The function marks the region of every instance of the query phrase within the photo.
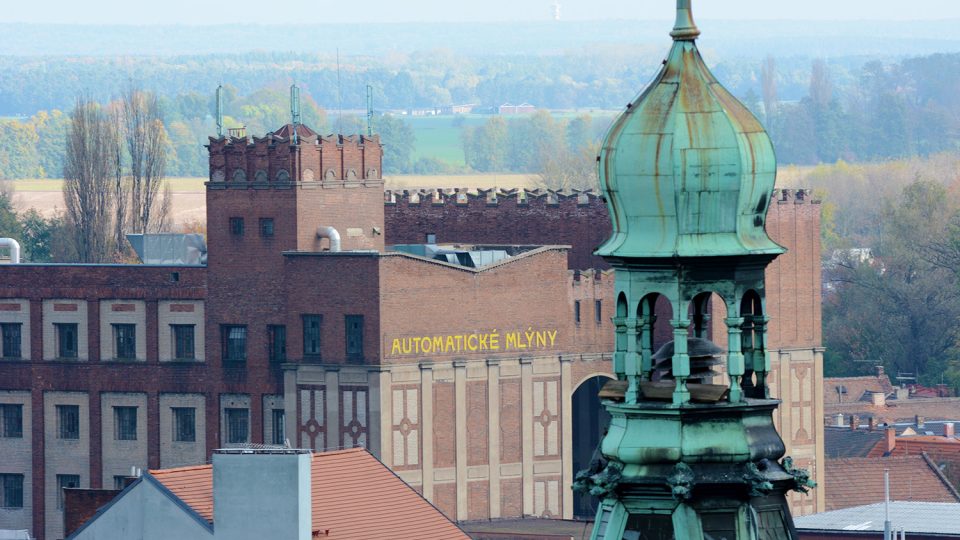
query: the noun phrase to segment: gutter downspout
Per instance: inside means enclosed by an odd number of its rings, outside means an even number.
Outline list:
[[[330,242],[330,252],[341,252],[341,240],[339,232],[333,226],[320,226],[317,231],[317,238],[328,238]]]
[[[21,248],[19,243],[15,240],[11,238],[0,238],[0,248],[4,247],[8,247],[10,251],[10,258],[12,264],[20,264],[20,252]]]

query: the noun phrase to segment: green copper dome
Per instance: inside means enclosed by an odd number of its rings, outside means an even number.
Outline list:
[[[605,194],[613,225],[613,235],[596,251],[600,256],[630,258],[774,255],[784,252],[765,233],[765,218],[775,182],[776,160],[772,143],[758,120],[714,78],[704,63],[694,41],[699,33],[691,15],[690,0],[677,0],[677,22],[671,33],[675,43],[654,82],[618,117],[605,138],[600,157],[600,183]]]

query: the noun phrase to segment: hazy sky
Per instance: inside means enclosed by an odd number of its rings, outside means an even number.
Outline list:
[[[0,22],[76,23],[91,24],[194,24],[249,23],[281,24],[339,22],[467,21],[517,21],[548,20],[552,18],[554,0],[237,0],[221,1],[199,0],[0,0]],[[699,19],[708,19],[903,20],[960,18],[960,0],[693,0],[694,9]],[[670,19],[675,6],[674,0],[559,0],[563,20],[606,19]]]

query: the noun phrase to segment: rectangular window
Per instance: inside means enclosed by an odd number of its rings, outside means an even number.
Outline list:
[[[22,357],[21,348],[21,323],[2,323],[0,326],[0,351],[0,358],[18,359]]]
[[[78,323],[54,323],[57,346],[57,358],[73,359],[78,357]]]
[[[272,218],[260,218],[259,222],[260,228],[260,233],[262,237],[274,237],[274,222]]]
[[[79,406],[75,405],[56,405],[57,417],[58,439],[75,440],[79,439]]]
[[[137,407],[125,406],[113,406],[114,414],[114,422],[115,440],[137,440]]]
[[[196,415],[195,408],[189,407],[172,408],[173,430],[172,439],[176,442],[196,442],[195,415]]]
[[[602,300],[595,300],[595,321],[598,325],[602,323]]]
[[[0,474],[0,507],[5,508],[23,508],[23,484],[24,476],[21,474]]]
[[[244,218],[240,217],[230,217],[229,220],[230,231],[232,235],[237,236],[242,236],[244,233]]]
[[[174,359],[179,360],[195,360],[195,325],[187,324],[175,324],[171,326],[172,345],[172,349],[174,353]]]
[[[318,315],[303,315],[303,353],[305,357],[320,357],[321,343],[321,330],[322,316]]]
[[[62,510],[64,505],[64,488],[76,488],[80,487],[80,479],[79,475],[56,475],[58,496],[57,501],[57,509]]]
[[[283,325],[268,325],[268,354],[270,362],[285,362],[287,359],[286,344],[286,327]]]
[[[0,404],[0,437],[5,438],[23,438],[23,406],[18,404]]]
[[[222,356],[224,361],[229,362],[244,362],[246,359],[246,327],[238,325],[226,325],[222,327]]]
[[[124,360],[132,360],[136,359],[136,324],[112,324],[114,338],[115,352],[114,358]]]
[[[227,428],[227,443],[232,444],[240,444],[249,442],[249,410],[245,408],[226,408],[225,413]]]
[[[285,413],[284,409],[272,409],[272,425],[273,431],[271,439],[272,444],[279,445],[285,445]]]
[[[359,360],[363,358],[363,315],[345,315],[346,337],[346,351],[348,359]]]
[[[578,324],[581,322],[581,312],[580,308],[581,304],[579,300],[578,300],[574,302],[574,315],[575,323]]]

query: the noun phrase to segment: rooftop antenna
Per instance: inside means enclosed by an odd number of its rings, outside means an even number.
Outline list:
[[[340,62],[339,47],[336,50],[337,74],[337,89],[338,111],[338,134],[342,136],[342,89],[340,73]]]
[[[373,101],[372,86],[368,84],[366,87],[367,113],[367,136],[372,137],[373,133],[372,129],[373,113]]]
[[[298,127],[301,122],[300,97],[300,88],[294,83],[290,88],[291,115],[292,119],[292,142],[294,145],[298,144]]]
[[[216,90],[216,114],[217,134],[218,138],[223,138],[223,87],[221,83]]]

